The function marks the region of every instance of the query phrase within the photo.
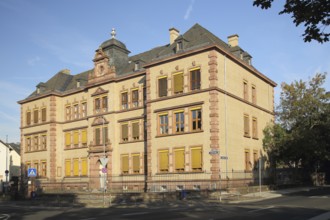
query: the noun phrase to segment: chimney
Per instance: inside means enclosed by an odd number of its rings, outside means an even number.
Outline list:
[[[179,36],[179,31],[173,27],[169,29],[170,37],[170,44],[174,43],[175,39]]]
[[[231,46],[229,47],[234,47],[238,46],[238,40],[239,36],[237,34],[233,34],[235,35],[228,36],[228,44]]]

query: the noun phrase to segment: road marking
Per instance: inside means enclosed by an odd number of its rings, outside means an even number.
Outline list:
[[[0,214],[0,220],[8,220],[10,217],[10,215],[6,214]]]
[[[326,199],[329,197],[327,196],[311,196],[308,198],[313,198],[322,199]]]
[[[273,206],[270,206],[266,207],[258,209],[247,211],[251,213],[253,212],[256,212],[265,210],[270,209],[275,207]]]
[[[330,219],[330,212],[326,212],[328,213],[324,213],[322,214],[309,219],[307,220],[326,220]]]
[[[121,215],[126,216],[141,215],[147,214],[150,212],[139,212],[135,213],[131,213],[123,214]]]

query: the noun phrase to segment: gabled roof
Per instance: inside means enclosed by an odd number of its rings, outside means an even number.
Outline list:
[[[196,23],[196,24],[183,34],[178,36],[174,43],[157,47],[139,54],[128,57],[128,63],[123,63],[118,66],[116,74],[118,76],[124,76],[136,73],[135,64],[136,61],[141,61],[145,64],[156,62],[159,60],[169,57],[177,53],[176,48],[176,42],[183,41],[183,48],[181,52],[187,52],[210,45],[217,45],[222,49],[240,59],[240,53],[243,53],[243,62],[248,63],[248,59],[252,56],[238,46],[232,47],[220,39],[202,26]],[[88,74],[94,70],[92,69],[75,75],[71,75],[61,70],[45,83],[41,83],[37,86],[40,86],[39,95],[36,91],[26,98],[28,99],[52,92],[55,92],[63,94],[79,89],[77,86],[77,80],[80,80],[80,86],[83,87],[87,84],[88,78]],[[110,39],[101,44],[104,48],[113,47],[120,47],[128,53],[129,52],[123,43],[115,39]],[[260,74],[253,66],[249,66]],[[144,71],[142,67],[137,71]],[[275,85],[273,82],[266,77],[269,81]]]

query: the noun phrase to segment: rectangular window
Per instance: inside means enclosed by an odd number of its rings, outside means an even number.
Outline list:
[[[65,162],[65,176],[71,176],[71,159],[66,159]]]
[[[123,142],[127,142],[128,140],[128,124],[123,124],[121,125],[122,135],[122,140]]]
[[[139,103],[139,93],[138,89],[136,89],[132,91],[132,106],[134,107],[138,107]]]
[[[252,86],[252,103],[255,104],[256,104],[257,100],[256,93],[256,87],[254,86]]]
[[[95,143],[96,145],[100,145],[101,143],[101,133],[100,128],[96,128],[95,131]]]
[[[121,156],[122,168],[122,174],[128,174],[129,172],[129,156],[127,155],[123,155]]]
[[[178,112],[176,112],[175,115],[175,133],[179,133],[184,132],[184,112],[182,111]]]
[[[196,109],[192,109],[191,112],[191,130],[193,131],[197,131],[202,129],[202,113],[200,108]]]
[[[76,104],[72,107],[74,108],[74,119],[78,119],[79,117],[79,111],[78,104]]]
[[[26,151],[29,152],[31,151],[31,137],[27,137],[26,139],[26,143],[27,147],[26,146]]]
[[[96,113],[100,113],[101,105],[100,101],[101,103],[100,98],[96,98],[94,102],[95,102],[95,111]]]
[[[168,134],[168,115],[166,114],[161,114],[163,115],[159,115],[159,134],[164,135],[164,134]]]
[[[81,105],[81,116],[83,117],[87,117],[87,102],[83,102]]]
[[[31,124],[31,113],[29,110],[26,114],[26,124],[29,125]]]
[[[81,141],[83,146],[86,146],[87,144],[87,129],[83,129],[81,132],[82,139],[81,137],[82,140]]]
[[[133,122],[132,125],[132,134],[133,140],[139,140],[139,122]]]
[[[244,118],[244,136],[246,137],[250,137],[249,121],[249,115],[246,115],[245,113]]]
[[[45,122],[46,120],[46,108],[42,108],[42,122]]]
[[[40,172],[39,165],[38,161],[35,161],[34,163],[34,167],[36,170],[37,176],[40,176],[39,170]]]
[[[169,172],[169,151],[167,150],[162,150],[160,151],[159,152],[159,171],[162,172]]]
[[[108,110],[108,98],[109,97],[106,96],[102,97],[102,104],[103,112],[107,112]]]
[[[75,176],[79,176],[79,159],[78,158],[74,158],[73,161],[73,175]]]
[[[193,147],[195,148],[191,148],[191,167],[192,171],[202,171],[202,147]]]
[[[41,161],[41,175],[42,177],[46,177],[47,175],[47,165],[46,161]]]
[[[257,118],[253,117],[252,120],[252,138],[253,138],[257,139],[258,137],[257,122]]]
[[[42,135],[41,138],[42,138],[41,142],[42,140],[41,146],[42,150],[46,150],[47,146],[47,136],[46,135]]]
[[[123,92],[121,95],[121,108],[124,109],[128,109],[128,93],[127,92]]]
[[[161,97],[167,96],[167,77],[161,77],[163,78],[159,78],[158,81],[158,96]]]
[[[35,151],[39,150],[39,137],[38,136],[34,136],[34,149]]]
[[[67,121],[71,120],[71,106],[66,106],[66,119]]]
[[[185,168],[185,152],[183,148],[179,149],[175,149],[174,152],[174,159],[175,161],[174,160],[175,170],[177,172],[184,172]]]
[[[82,158],[81,161],[81,175],[83,176],[87,176],[88,174],[88,169],[87,158]]]
[[[243,81],[243,94],[244,100],[248,101],[248,85],[247,81]]]
[[[38,120],[39,115],[38,114],[38,110],[36,110],[38,109],[34,110],[34,123],[38,123],[38,122],[39,118]]]
[[[108,143],[108,127],[103,127],[102,142],[104,144]]]
[[[140,173],[140,155],[138,154],[134,154],[132,155],[133,165],[133,173],[136,174]]]
[[[75,147],[78,147],[79,145],[79,131],[77,130],[73,132],[73,143]]]
[[[197,90],[201,89],[201,84],[200,69],[197,69],[190,71],[190,86],[191,90]]]
[[[245,171],[250,171],[251,169],[250,155],[250,151],[249,150],[245,150]]]
[[[65,144],[67,148],[70,148],[71,146],[71,133],[70,132],[66,132],[65,135]]]
[[[184,80],[183,79],[183,73],[178,73],[173,75],[174,87],[174,94],[182,93],[183,91]]]

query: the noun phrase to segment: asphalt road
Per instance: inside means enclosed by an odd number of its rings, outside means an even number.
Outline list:
[[[154,204],[148,205],[140,204],[129,206],[116,206],[109,208],[83,208],[61,207],[38,207],[27,204],[23,205],[19,205],[12,203],[0,203],[0,220],[10,219],[27,220],[49,219],[47,220],[61,219],[88,220],[111,219],[141,219],[145,220],[180,219],[202,219],[206,220],[225,219],[231,220],[236,219],[251,219],[284,220],[291,219],[302,220],[306,219],[321,220],[330,220],[330,188],[325,189],[318,189],[307,192],[300,192],[287,195],[277,198],[254,202],[249,202],[233,204],[223,204],[200,201],[182,201],[174,203],[158,204]]]

